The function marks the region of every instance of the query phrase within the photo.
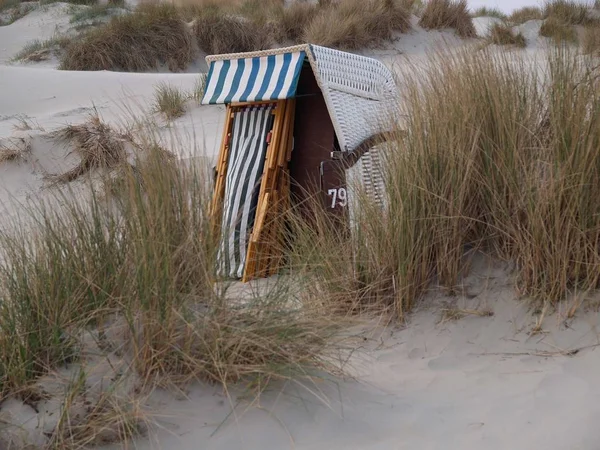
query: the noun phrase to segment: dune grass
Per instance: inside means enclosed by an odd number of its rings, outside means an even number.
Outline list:
[[[0,143],[0,165],[10,162],[16,162],[20,161],[25,160],[31,151],[31,144],[23,139],[16,138],[4,143]]]
[[[426,29],[438,29],[451,28],[455,29],[456,33],[463,38],[476,37],[476,32],[468,7],[466,0],[429,0],[426,5],[420,18],[419,25]]]
[[[592,6],[590,2],[571,0],[547,0],[543,8],[543,17],[547,19],[551,17],[557,19],[566,24],[573,25],[584,25],[590,21],[589,9]]]
[[[233,6],[218,7],[214,5],[198,11],[194,28],[199,48],[208,53],[229,53],[265,49],[281,44],[295,44],[309,42],[316,44],[346,49],[354,49],[375,45],[390,39],[394,31],[403,32],[410,28],[409,17],[410,13],[404,2],[393,0],[348,0],[337,2],[313,4],[297,2],[284,8],[281,2],[270,2],[266,5],[255,0],[247,0]]]
[[[307,25],[303,35],[303,41],[325,46],[346,49],[356,49],[375,45],[390,39],[395,31],[404,32],[410,29],[410,10],[405,7],[403,3],[392,0],[348,0],[321,9],[318,15]]]
[[[30,4],[23,4],[19,1],[11,0],[2,0],[0,3],[0,26],[5,26],[10,25],[25,16],[36,8]]]
[[[596,55],[600,53],[600,27],[598,26],[590,25],[585,27],[582,40],[582,49],[584,53],[588,54],[592,54]]]
[[[78,6],[76,10],[73,11],[70,21],[71,23],[96,21],[110,17],[115,8],[120,7],[124,7],[124,3],[122,2],[118,4],[114,2],[109,2],[105,4],[95,4],[88,7]]]
[[[203,98],[205,93],[207,80],[209,75],[205,73],[201,73],[198,77],[194,85],[194,88],[191,94],[191,96],[197,104],[201,104]]]
[[[23,207],[22,220],[0,233],[0,399],[13,395],[26,398],[43,391],[44,381],[66,364],[75,370],[62,398],[53,398],[60,406],[52,420],[55,426],[45,434],[49,448],[77,448],[124,439],[143,432],[145,419],[139,403],[156,386],[174,387],[201,379],[227,386],[240,381],[256,396],[273,381],[290,380],[307,384],[328,375],[343,375],[350,343],[349,320],[333,315],[311,298],[302,297],[303,280],[285,277],[265,288],[237,295],[228,293],[227,285],[213,284],[217,243],[207,216],[211,190],[206,168],[181,164],[156,142],[151,131],[134,142],[139,152],[134,160],[122,161],[108,172],[90,171],[98,183],[83,198],[63,188],[53,198]],[[104,357],[110,369],[105,384],[90,384],[92,362]],[[128,387],[122,379],[132,378],[138,381]]]
[[[543,19],[544,15],[541,8],[537,7],[523,7],[513,11],[508,18],[508,22],[515,25],[519,25],[531,20],[539,20]]]
[[[154,112],[162,113],[169,121],[181,116],[185,113],[185,107],[186,97],[182,91],[176,87],[173,86],[166,83],[160,83],[155,89]]]
[[[8,9],[18,6],[20,2],[19,0],[0,0],[0,12],[6,11]]]
[[[540,35],[544,37],[551,38],[556,44],[569,43],[578,43],[578,37],[577,32],[573,25],[554,16],[549,16],[543,23],[540,29]]]
[[[95,5],[73,16],[75,22],[92,21],[93,28],[68,47],[62,56],[60,68],[70,70],[110,70],[137,71],[152,70],[165,63],[173,72],[185,68],[197,54],[198,48],[202,53],[219,54],[255,51],[281,46],[308,42],[342,49],[353,50],[376,46],[393,38],[394,34],[408,31],[411,27],[410,19],[413,8],[424,6],[413,0],[346,0],[339,2],[295,2],[286,6],[279,0],[247,0],[220,2],[209,0],[198,3],[183,2],[181,6],[144,4],[129,14],[112,18],[109,23],[103,24],[97,19],[110,11],[112,5]],[[474,36],[475,32],[465,3],[459,0],[434,0],[427,4],[427,14],[423,13],[422,23],[434,28],[455,27],[459,35],[466,37]],[[77,26],[92,28],[84,23]]]
[[[409,134],[400,147],[405,155],[394,157],[390,167],[391,195],[401,194],[400,198],[387,200],[389,204],[405,210],[412,200],[416,209],[408,215],[427,246],[422,249],[411,247],[411,252],[427,257],[429,270],[442,284],[451,290],[458,282],[467,249],[482,246],[499,256],[517,261],[519,292],[546,301],[557,302],[573,290],[586,290],[597,288],[600,253],[596,243],[598,238],[597,206],[592,199],[600,185],[593,174],[600,161],[594,147],[598,137],[600,116],[593,94],[598,82],[576,55],[558,51],[549,57],[549,77],[540,88],[537,69],[504,56],[465,54],[434,61],[427,76],[415,81],[408,91],[407,113]],[[474,123],[475,127],[462,127],[460,123]],[[402,170],[400,163],[409,166]]]
[[[60,70],[114,70],[131,72],[153,70],[164,64],[172,71],[184,70],[193,58],[192,38],[176,7],[166,4],[141,4],[135,13],[113,18],[108,24],[91,30],[68,46],[60,62]]]
[[[80,163],[72,169],[62,174],[50,177],[56,182],[65,183],[73,181],[95,169],[110,168],[116,167],[126,159],[125,145],[122,137],[117,135],[111,127],[103,122],[95,115],[89,118],[87,122],[79,125],[70,125],[54,133],[54,136],[63,141],[74,146],[74,150],[80,158]]]
[[[66,35],[58,35],[58,34],[46,40],[35,40],[26,44],[24,48],[19,51],[12,59],[14,61],[22,61],[37,62],[49,59],[53,56],[59,56],[71,43],[73,38]]]
[[[64,3],[67,3],[73,5],[78,5],[91,6],[95,5],[99,3],[98,0],[65,0]],[[64,1],[62,0],[40,0],[40,5],[45,6],[43,5],[48,5]]]
[[[432,57],[426,70],[406,68],[401,114],[406,119],[385,145],[386,207],[383,211],[359,193],[350,239],[324,218],[322,224],[304,233],[295,246],[298,267],[305,267],[316,278],[309,288],[311,294],[348,312],[390,312],[402,320],[425,293],[439,286],[450,294],[460,293],[463,274],[467,273],[471,254],[482,251],[504,260],[515,261],[517,291],[535,302],[555,304],[576,292],[586,292],[598,288],[600,275],[600,206],[594,200],[600,184],[595,174],[600,166],[596,143],[600,142],[600,110],[595,102],[598,81],[589,62],[560,48],[549,56],[547,78],[541,79],[537,67],[528,63],[527,58],[484,50],[477,52],[440,53]]]
[[[302,40],[304,32],[309,24],[313,21],[320,11],[318,4],[295,2],[290,5],[286,8],[283,8],[280,17],[280,33],[284,40],[294,43],[298,43]]]
[[[548,0],[543,7],[543,18],[545,19],[540,30],[540,35],[546,37],[553,39],[556,44],[567,42],[575,43],[578,42],[578,34],[575,26],[592,26],[599,21],[592,17],[590,13],[591,4],[586,2],[580,2],[572,0]]]
[[[516,46],[521,48],[525,48],[527,44],[526,40],[522,33],[515,33],[512,27],[505,23],[495,23],[491,28],[489,34],[488,41],[493,44],[498,45],[507,45]]]
[[[475,10],[471,15],[473,17],[492,17],[497,18],[503,20],[507,20],[508,16],[498,8],[480,7]]]
[[[231,16],[223,12],[211,12],[210,10],[203,13],[196,18],[194,26],[194,34],[199,48],[209,54],[215,54],[245,52],[259,50],[263,50],[269,47],[272,41],[270,31],[266,28],[257,27],[254,23],[239,17]]]

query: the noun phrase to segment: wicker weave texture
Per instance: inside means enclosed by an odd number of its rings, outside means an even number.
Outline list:
[[[312,45],[310,61],[326,101],[342,149],[347,150],[353,149],[365,139],[381,130],[386,128],[397,106],[398,98],[398,92],[392,74],[384,64],[374,59],[323,47]]]

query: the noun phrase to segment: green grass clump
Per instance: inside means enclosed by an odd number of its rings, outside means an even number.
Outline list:
[[[542,11],[539,7],[523,7],[512,12],[508,18],[508,22],[515,25],[519,25],[531,20],[539,20],[543,19],[544,15]]]
[[[507,15],[497,8],[481,7],[475,10],[471,15],[474,17],[494,17],[503,20],[507,20]]]
[[[110,17],[114,10],[117,6],[111,3],[105,4],[95,4],[84,8],[80,7],[74,11],[69,22],[73,23],[91,21],[98,22],[102,19]]]
[[[183,115],[185,112],[185,107],[186,97],[181,90],[171,85],[164,83],[160,83],[155,90],[154,111],[164,114],[168,120],[172,120]]]
[[[51,57],[60,55],[71,43],[73,39],[72,37],[64,35],[57,35],[49,39],[43,41],[35,40],[29,43],[12,58],[13,61],[23,61],[36,62],[49,59]]]
[[[148,5],[139,6],[135,13],[112,18],[107,24],[91,30],[68,47],[60,62],[60,70],[97,70],[138,71],[155,70],[160,64],[165,64],[173,71],[183,70],[192,61],[193,55],[192,37],[176,8],[170,5]]]

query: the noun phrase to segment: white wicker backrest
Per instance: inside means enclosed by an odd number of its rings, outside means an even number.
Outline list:
[[[389,125],[397,105],[398,92],[392,74],[384,64],[374,59],[311,44],[309,56],[310,62],[327,104],[341,148],[345,150],[352,150],[365,139],[378,132],[384,130]]]

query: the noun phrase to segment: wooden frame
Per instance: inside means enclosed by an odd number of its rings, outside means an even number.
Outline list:
[[[284,212],[289,205],[290,183],[288,164],[291,158],[295,112],[295,98],[273,102],[240,103],[227,105],[226,120],[216,168],[216,176],[215,189],[210,210],[213,232],[220,237],[225,192],[226,188],[225,183],[228,166],[234,114],[241,109],[254,106],[275,104],[273,128],[270,132],[261,182],[254,226],[248,241],[246,261],[242,281],[245,282],[258,277],[270,276],[276,272],[281,262]]]

